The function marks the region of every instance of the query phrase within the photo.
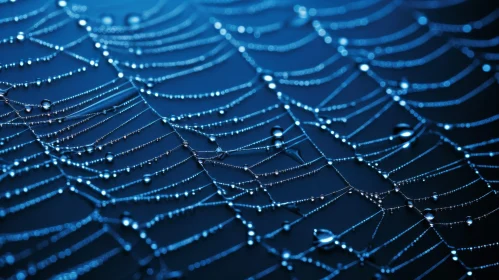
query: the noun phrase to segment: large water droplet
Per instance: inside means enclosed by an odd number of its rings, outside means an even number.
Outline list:
[[[283,135],[283,129],[279,126],[275,126],[271,129],[271,133],[273,137],[277,138],[281,138]]]
[[[309,15],[307,8],[305,6],[297,5],[294,8],[295,13],[296,11],[296,17],[291,20],[290,25],[296,27],[302,26],[308,23],[310,18]]]
[[[113,161],[114,157],[113,153],[109,152],[107,152],[105,157],[106,161],[110,163]]]
[[[24,41],[25,37],[24,32],[18,32],[17,36],[16,37],[18,41]]]
[[[403,141],[407,141],[408,140],[414,135],[414,131],[412,127],[408,124],[404,123],[400,123],[396,125],[393,130],[395,135],[398,135]]]
[[[90,154],[94,151],[94,147],[91,145],[90,145],[86,147],[86,152]]]
[[[405,79],[403,79],[400,83],[400,85],[399,83],[400,88],[404,89],[408,89],[410,85],[408,81]]]
[[[43,110],[47,111],[51,109],[52,103],[50,100],[45,99],[41,101],[41,105]]]
[[[102,174],[102,177],[107,180],[108,179],[110,178],[110,174],[109,170],[104,170]]]
[[[152,180],[150,175],[149,174],[145,174],[143,177],[143,181],[145,184],[149,184],[151,181]]]
[[[112,15],[108,14],[105,14],[101,15],[101,23],[104,25],[110,26],[113,25],[114,21],[114,19]]]
[[[127,15],[126,15],[125,19],[125,23],[130,26],[134,27],[138,26],[141,22],[141,18],[140,14],[136,13],[132,13]]]
[[[300,150],[298,150],[294,148],[289,148],[284,150],[286,154],[287,155],[296,161],[302,164],[306,163],[305,162],[302,157],[301,154]]]
[[[407,202],[406,202],[408,207],[411,208],[415,207],[414,206],[413,201],[411,200],[407,200]]]
[[[268,74],[265,74],[261,76],[261,79],[266,82],[272,82],[273,80],[273,76]]]
[[[61,7],[62,8],[67,6],[67,1],[63,0],[58,0],[57,2],[57,6]]]
[[[32,107],[30,105],[26,105],[25,107],[25,111],[26,113],[30,113],[32,111]]]
[[[423,212],[424,218],[430,222],[435,219],[434,211],[432,209],[428,208],[424,209]]]
[[[314,229],[313,236],[314,234],[315,243],[317,243],[319,245],[328,245],[333,243],[334,241],[335,236],[330,230],[324,229]]]
[[[438,201],[438,194],[435,192],[433,192],[432,197],[435,202]]]
[[[0,96],[7,96],[8,91],[10,90],[8,89],[0,89]]]
[[[467,216],[466,218],[466,222],[468,226],[471,226],[473,223],[473,218],[472,220],[471,216]]]
[[[288,250],[284,250],[282,253],[282,258],[286,260],[290,258],[291,254]]]
[[[279,139],[274,139],[273,141],[273,145],[278,149],[280,149],[283,145],[284,144],[283,141],[282,141]]]
[[[126,211],[122,213],[120,217],[121,218],[121,222],[123,226],[128,227],[132,222],[131,216],[129,212]]]

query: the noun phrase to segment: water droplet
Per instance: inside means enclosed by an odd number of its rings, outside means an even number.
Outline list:
[[[284,150],[286,154],[287,155],[296,161],[302,164],[306,163],[305,162],[302,157],[301,155],[301,151],[294,148],[288,148]]]
[[[307,8],[305,6],[297,5],[294,8],[295,13],[296,11],[296,17],[291,20],[290,25],[295,27],[299,27],[304,25],[308,23],[310,18],[309,15]]]
[[[407,205],[409,208],[413,208],[414,206],[413,201],[411,200],[407,200]]]
[[[113,153],[109,152],[107,152],[105,157],[106,161],[110,163],[113,161],[114,157]]]
[[[466,218],[466,222],[468,226],[471,226],[473,223],[473,218],[472,220],[471,216],[467,216]]]
[[[19,32],[16,37],[17,40],[19,41],[23,41],[25,38],[24,32]]]
[[[58,0],[57,3],[58,6],[61,7],[66,7],[67,5],[67,1],[63,0]]]
[[[7,89],[0,89],[0,96],[7,96],[7,94],[9,90]]]
[[[338,43],[342,46],[344,46],[348,45],[348,39],[344,37],[342,37],[338,39]]]
[[[291,254],[288,250],[284,250],[282,253],[282,258],[286,260],[290,258]]]
[[[369,65],[365,64],[361,64],[359,67],[359,69],[363,72],[367,72],[369,69]]]
[[[209,138],[210,142],[215,142],[216,141],[216,137],[213,135],[209,136]]]
[[[143,177],[143,181],[145,184],[149,184],[151,181],[151,176],[149,174],[145,174]]]
[[[403,141],[407,141],[408,140],[414,135],[414,131],[412,127],[408,124],[404,123],[400,123],[396,125],[393,130],[395,135],[398,135]]]
[[[90,145],[86,147],[86,149],[87,153],[91,154],[94,150],[93,146]]]
[[[283,129],[279,126],[275,126],[271,129],[271,133],[273,137],[277,138],[281,138],[283,135]]]
[[[278,149],[280,149],[283,145],[284,144],[283,141],[282,141],[279,139],[274,139],[273,141],[273,145]]]
[[[25,111],[26,113],[30,113],[32,111],[32,107],[30,105],[26,105],[25,107]]]
[[[266,82],[270,82],[273,81],[273,76],[272,76],[268,74],[264,74],[262,77],[262,80]]]
[[[290,231],[291,227],[290,223],[288,222],[290,221],[284,221],[283,224],[283,230],[287,232]]]
[[[438,194],[435,192],[434,191],[432,197],[435,202],[438,201]]]
[[[126,211],[122,213],[120,217],[121,217],[121,221],[123,226],[128,227],[132,222],[131,216],[129,212]]]
[[[113,25],[114,19],[112,15],[108,14],[105,14],[101,15],[101,21],[103,25],[107,25],[108,26]]]
[[[51,109],[52,103],[50,100],[44,99],[43,101],[42,99],[41,105],[43,109],[43,110],[47,111]]]
[[[428,208],[424,209],[423,212],[424,218],[430,222],[435,219],[434,211],[432,209]]]
[[[400,85],[399,83],[400,88],[404,89],[408,89],[410,85],[408,81],[405,79],[403,79],[400,83]]]
[[[141,18],[140,14],[136,13],[132,13],[127,15],[126,15],[125,19],[125,23],[130,26],[134,27],[138,26],[141,22]]]
[[[104,170],[102,174],[102,177],[107,180],[108,179],[110,178],[110,174],[109,170]]]
[[[315,243],[317,243],[319,245],[328,245],[333,243],[335,238],[335,236],[330,230],[324,229],[314,229],[313,236],[314,234]]]
[[[87,21],[85,19],[81,19],[79,20],[78,21],[78,25],[83,27],[87,25]]]

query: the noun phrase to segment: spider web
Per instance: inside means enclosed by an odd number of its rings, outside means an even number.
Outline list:
[[[0,4],[0,73],[1,105],[0,264],[2,279],[48,278],[61,279],[136,279],[147,278],[270,279],[445,278],[488,277],[497,274],[497,195],[497,112],[498,53],[497,21],[499,9],[486,1],[396,1],[374,0],[342,1],[249,1],[225,0],[89,3],[2,0]]]

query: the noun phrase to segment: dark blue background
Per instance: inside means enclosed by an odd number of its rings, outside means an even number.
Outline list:
[[[134,246],[131,252],[119,254],[82,277],[90,279],[117,279],[148,278],[147,269],[152,268],[155,274],[165,265],[171,270],[180,270],[191,279],[243,279],[281,262],[280,257],[269,254],[262,245],[246,246],[233,254],[193,272],[187,272],[187,266],[247,240],[247,230],[240,222],[234,222],[208,238],[142,264],[137,261],[153,253],[133,230],[110,223],[117,233]],[[340,233],[376,212],[378,208],[357,193],[345,196],[295,225],[289,233],[281,233],[265,242],[279,250],[287,249],[297,254],[312,246],[314,228],[324,228]],[[85,73],[38,87],[10,89],[6,98],[16,101],[37,104],[43,99],[58,100],[92,88],[115,78],[117,74],[89,39],[70,50],[86,58],[99,60],[99,67],[89,67]],[[0,219],[0,233],[5,234],[41,228],[82,219],[96,209],[96,204],[67,191],[61,195]],[[173,94],[215,91],[248,81],[258,73],[237,53],[229,60],[208,70],[155,85],[152,90]],[[147,102],[66,143],[70,145],[88,144],[150,106],[166,117],[205,110],[225,104],[241,95],[240,91],[214,100],[167,100],[142,94]],[[235,215],[225,206],[201,208],[158,223],[147,232],[161,247],[200,232]],[[403,70],[373,69],[379,76],[398,81],[405,78],[412,82],[429,82],[445,80],[473,62],[457,49],[453,49],[427,65]],[[300,49],[286,53],[248,52],[260,66],[277,71],[300,69],[313,66],[336,53],[335,47],[317,39]],[[374,242],[371,237],[380,217],[368,222],[341,239],[358,250],[376,246],[397,235],[422,217],[415,211],[402,208],[385,216]],[[497,114],[497,83],[460,106],[419,110],[422,115],[438,122],[451,123],[479,120]],[[327,168],[319,173],[272,188],[270,192],[277,201],[304,199],[340,189],[346,184],[333,169]],[[102,216],[116,218],[126,209],[139,222],[149,221],[156,215],[190,205],[215,192],[217,188],[210,186],[191,197],[159,202],[123,203],[98,209]],[[457,248],[497,242],[497,212],[469,227],[461,224],[453,227],[437,226],[444,239]],[[68,72],[85,64],[63,54],[51,61],[31,66],[0,71],[0,81],[24,82]],[[438,177],[408,185],[404,192],[408,196],[421,197],[456,189],[477,177],[471,168],[464,167]],[[403,6],[387,18],[363,28],[331,32],[335,37],[372,38],[397,31],[414,21],[414,10]],[[393,188],[391,183],[363,164],[351,160],[337,164],[337,168],[353,187],[370,192],[383,192]],[[44,279],[64,271],[120,245],[108,234],[75,253],[36,273],[35,278]],[[493,1],[469,1],[461,5],[427,13],[429,20],[459,24],[482,18],[497,6]],[[0,278],[9,278],[21,269],[77,242],[102,227],[102,223],[92,222],[60,241],[11,266],[0,267]],[[239,117],[279,102],[274,92],[264,89],[221,116],[216,113],[179,122],[204,124]],[[465,94],[495,74],[495,70],[485,74],[479,67],[464,79],[451,87],[408,95],[410,100],[433,101],[453,99]],[[400,106],[393,107],[351,140],[360,142],[390,135],[397,123],[417,124],[416,119]],[[102,13],[112,13],[117,24],[122,24],[125,14],[153,7],[154,1],[87,1],[76,3],[89,6],[84,16],[99,18]],[[444,144],[427,156],[396,173],[392,179],[399,180],[422,173],[464,157],[448,144]],[[300,217],[284,208],[258,214],[255,209],[241,208],[243,218],[254,223],[257,234],[263,235],[280,227],[285,220],[292,221]],[[101,170],[122,168],[150,158],[181,144],[180,138],[173,134],[159,142],[107,164],[96,166]],[[176,182],[202,170],[193,158],[171,172],[154,178],[149,186],[140,184],[115,194],[119,197],[129,196]],[[187,149],[180,149],[159,162],[107,181],[96,179],[94,183],[105,190],[181,161],[191,155]],[[289,6],[251,15],[218,17],[224,22],[255,26],[294,18],[291,0]],[[307,104],[316,105],[345,80],[346,76],[317,87],[299,87],[279,86],[279,90]],[[270,128],[277,124],[286,129],[294,121],[287,115],[281,119],[240,135],[218,139],[217,143],[226,151],[271,135]],[[355,155],[349,147],[316,127],[303,126],[310,138],[329,158],[341,158]],[[421,57],[455,36],[496,37],[497,22],[471,35],[443,34],[417,49],[386,57],[390,60],[407,60]],[[439,131],[461,145],[499,137],[495,123],[477,128],[444,131],[432,126],[427,129]],[[48,49],[32,43],[0,44],[0,63],[7,63],[51,53]],[[469,206],[438,213],[437,219],[444,222],[462,220],[467,216],[478,216],[497,208],[497,196],[491,196]],[[250,35],[235,35],[239,41],[282,44],[299,39],[313,31],[311,24],[297,28],[288,27],[257,39]],[[445,246],[440,246],[388,278],[396,279],[415,278],[450,252]],[[158,123],[106,149],[115,154],[152,140],[172,130],[169,126]],[[0,181],[0,194],[59,174],[58,168],[51,166]],[[380,169],[391,170],[427,150],[439,139],[429,134],[421,137],[414,145],[382,163]],[[124,61],[176,61],[198,55],[211,49],[212,45],[160,55],[140,56],[111,52],[111,57]],[[330,274],[310,264],[294,261],[293,273],[281,267],[265,278],[271,279],[318,279]],[[454,195],[442,198],[437,204],[429,200],[416,205],[419,209],[454,205],[474,199],[489,191],[483,181]],[[429,226],[422,222],[416,229],[376,254],[371,261],[382,266]],[[377,84],[364,74],[333,100],[335,104],[347,102],[375,89]],[[39,37],[48,42],[61,45],[86,34],[74,21],[59,30]],[[207,171],[218,181],[228,183],[252,179],[247,173],[217,165],[206,164]],[[494,247],[478,251],[460,253],[460,258],[470,267],[499,261]],[[65,186],[66,181],[61,179],[28,194],[0,200],[0,207],[6,208]],[[335,268],[338,263],[348,264],[357,258],[339,249],[328,252],[313,252],[308,255]],[[448,259],[430,274],[429,278],[457,279],[467,272],[462,266]],[[347,135],[371,117],[383,106],[379,105],[345,124],[332,124],[331,129]],[[0,244],[0,257],[35,247],[47,236],[20,242]],[[17,4],[1,4],[0,18],[25,12],[41,5],[43,1],[28,1]],[[197,24],[208,22],[209,11],[190,7],[178,17],[148,30],[158,30],[174,25],[194,13],[199,13]],[[133,131],[156,119],[155,115],[150,109],[107,139],[112,139]],[[297,162],[288,156],[280,155],[253,170],[265,172],[296,166]],[[184,130],[178,130],[195,150],[214,150],[217,146],[204,137]],[[337,275],[342,279],[368,279],[377,272],[373,267],[357,265]],[[440,240],[432,230],[400,259],[406,260],[422,252]],[[229,155],[223,162],[241,166],[257,162],[271,154],[258,153]],[[242,123],[213,128],[210,132],[230,131],[264,121],[285,111],[279,109]],[[1,156],[5,163],[43,151],[41,145],[32,145]],[[32,25],[34,20],[21,23],[0,25],[0,38],[12,36]],[[166,75],[182,68],[124,71],[128,78],[140,73],[141,77]],[[320,156],[308,140],[296,146],[304,160],[309,161]],[[165,193],[180,192],[210,183],[210,179],[204,173],[193,181]],[[257,205],[270,203],[265,195],[258,193],[252,196],[244,196],[236,202]],[[384,208],[405,205],[405,200],[395,193],[383,201]],[[355,64],[351,59],[343,58],[314,77],[321,77],[344,65]],[[71,156],[73,160],[82,162],[103,157],[105,151]],[[474,272],[478,279],[495,279],[497,267]],[[35,139],[33,134],[25,133],[3,145],[7,147]],[[306,6],[335,6],[348,1],[304,1]],[[316,120],[312,114],[293,107],[293,113],[303,122]],[[62,128],[66,123],[32,127],[38,134]],[[5,126],[0,129],[0,135],[4,137],[24,129]],[[307,212],[319,206],[321,202],[299,204],[301,212]],[[355,18],[368,12],[360,11],[330,19],[339,20]],[[489,180],[497,179],[497,172],[492,168],[481,173]],[[76,187],[98,199],[103,199],[83,184]],[[294,126],[284,138],[289,140],[302,132]],[[66,172],[75,175],[89,175],[75,168],[65,167]],[[492,158],[478,158],[476,163],[488,164],[498,163]],[[322,162],[311,167],[292,172],[294,176],[321,166]],[[199,37],[210,37],[217,33],[211,27]],[[387,3],[382,1],[367,11],[375,11]],[[497,145],[490,145],[480,151],[497,151]],[[1,114],[11,111],[9,106],[1,106]],[[175,6],[181,1],[172,1],[165,10]],[[47,161],[48,156],[41,156],[35,162]],[[229,196],[238,193],[227,188]],[[209,201],[223,201],[216,196]],[[56,10],[55,3],[48,10]]]

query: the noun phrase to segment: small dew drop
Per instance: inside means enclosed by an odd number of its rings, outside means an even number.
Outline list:
[[[289,221],[284,221],[282,226],[284,231],[288,232],[289,230],[290,232],[291,226],[290,224]]]

